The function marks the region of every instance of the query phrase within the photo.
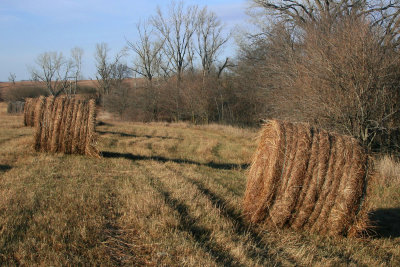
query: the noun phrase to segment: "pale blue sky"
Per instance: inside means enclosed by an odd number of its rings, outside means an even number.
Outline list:
[[[112,52],[116,52],[126,46],[125,37],[133,42],[136,37],[135,24],[155,14],[157,5],[165,10],[170,1],[154,0],[150,1],[140,0],[17,0],[0,0],[0,31],[2,36],[0,42],[0,81],[7,81],[10,73],[15,73],[17,80],[31,79],[27,66],[34,66],[34,60],[41,53],[48,51],[56,51],[61,52],[68,57],[71,49],[76,46],[83,48],[84,52],[83,65],[83,74],[85,78],[95,78],[94,55],[96,43],[107,42]],[[232,29],[238,24],[243,24],[246,19],[245,11],[248,3],[246,0],[184,0],[186,6],[195,4],[201,7],[205,5],[217,14],[228,29]],[[227,53],[234,54],[235,50],[233,42],[227,46]],[[132,55],[126,58],[128,65],[132,59]]]

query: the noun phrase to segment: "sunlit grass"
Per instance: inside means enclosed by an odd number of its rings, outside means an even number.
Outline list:
[[[33,129],[22,126],[22,117],[5,115],[5,104],[0,105],[0,265],[58,265],[215,266],[270,266],[274,265],[297,266],[301,265],[332,266],[347,265],[354,266],[398,266],[400,262],[400,235],[398,227],[390,227],[390,223],[399,223],[400,193],[398,164],[391,160],[378,161],[376,167],[384,182],[371,182],[372,204],[376,218],[382,220],[375,231],[382,236],[367,238],[330,238],[285,230],[270,232],[248,226],[243,220],[241,214],[241,204],[246,182],[246,170],[256,146],[255,139],[257,135],[256,131],[218,125],[196,126],[184,123],[175,124],[163,123],[130,123],[105,120],[105,124],[97,127],[99,135],[99,148],[103,155],[102,159],[94,159],[82,156],[37,153],[32,149]]]

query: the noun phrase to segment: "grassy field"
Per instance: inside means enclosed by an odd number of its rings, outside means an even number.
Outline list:
[[[32,148],[33,129],[23,126],[22,116],[10,116],[5,113],[6,105],[0,102],[0,265],[41,265],[45,266],[78,265],[195,266],[303,266],[307,265],[324,266],[400,266],[400,165],[387,157],[376,162],[378,173],[370,184],[372,213],[371,218],[378,221],[375,237],[353,238],[330,238],[285,230],[270,232],[248,227],[241,217],[241,204],[246,182],[246,170],[256,146],[256,132],[218,125],[196,126],[182,123],[178,124],[154,123],[147,124],[118,122],[100,118],[104,123],[96,128],[100,136],[98,146],[103,155],[101,159],[88,158],[84,156],[36,153]]]

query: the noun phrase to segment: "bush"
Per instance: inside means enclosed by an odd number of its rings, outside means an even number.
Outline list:
[[[390,152],[400,148],[396,140],[400,127],[400,93],[398,89],[400,85],[400,58],[397,47],[390,42],[384,43],[385,37],[383,32],[372,27],[368,18],[350,13],[339,15],[333,19],[326,20],[322,17],[300,25],[298,29],[293,29],[283,22],[272,26],[264,40],[254,40],[252,46],[247,46],[243,53],[250,59],[242,64],[254,72],[253,76],[261,77],[261,82],[253,83],[256,90],[264,90],[266,94],[265,101],[271,110],[265,117],[307,122],[329,130],[356,137],[367,150]],[[254,64],[252,59],[258,50],[264,51],[264,57]],[[247,81],[246,72],[241,72],[242,79]]]
[[[4,99],[7,101],[24,101],[25,98],[35,98],[41,96],[47,96],[49,95],[48,91],[44,88],[43,87],[31,86],[19,86],[17,87],[8,89],[4,94]]]
[[[85,94],[96,95],[97,93],[97,89],[95,87],[87,86],[78,86],[77,89],[76,93],[79,94]]]

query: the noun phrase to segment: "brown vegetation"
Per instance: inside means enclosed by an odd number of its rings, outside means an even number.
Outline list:
[[[186,123],[157,123],[117,122],[104,113],[98,116],[104,123],[96,127],[99,136],[98,145],[104,156],[99,159],[84,156],[35,152],[31,147],[33,128],[21,126],[22,118],[6,115],[6,103],[0,104],[0,265],[49,266],[79,265],[112,266],[124,265],[129,266],[400,266],[400,231],[399,227],[400,187],[399,173],[394,171],[400,167],[399,162],[392,162],[394,169],[390,173],[391,165],[377,163],[378,168],[384,167],[387,173],[396,177],[386,177],[385,183],[369,183],[372,193],[373,221],[377,221],[375,238],[335,238],[287,229],[272,231],[249,226],[243,221],[241,204],[246,186],[246,168],[256,147],[254,140],[256,133],[252,130],[214,124],[197,126]]]
[[[95,124],[96,108],[94,100],[82,100],[78,98],[55,97],[51,96],[46,98],[40,96],[35,105],[34,119],[35,131],[35,142],[34,146],[36,151],[41,151],[62,152],[68,154],[83,154],[98,157],[99,153],[95,147],[96,138],[95,129]],[[29,117],[29,113],[28,115],[24,117]]]
[[[267,123],[263,128],[258,147],[255,153],[249,173],[243,207],[244,213],[248,220],[253,223],[261,223],[269,229],[288,227],[295,229],[305,229],[311,232],[332,235],[353,235],[365,229],[358,229],[366,226],[366,211],[361,208],[365,194],[367,171],[367,157],[362,148],[355,139],[311,127],[306,124],[295,124],[274,120]]]
[[[251,0],[262,12],[253,12],[259,31],[248,35],[242,40],[238,65],[235,71],[249,91],[263,92],[264,107],[265,117],[305,122],[358,139],[364,148],[370,151],[391,153],[399,151],[400,108],[399,79],[400,59],[398,51],[400,44],[398,36],[400,25],[397,21],[399,13],[399,3],[392,1],[303,1]]]

